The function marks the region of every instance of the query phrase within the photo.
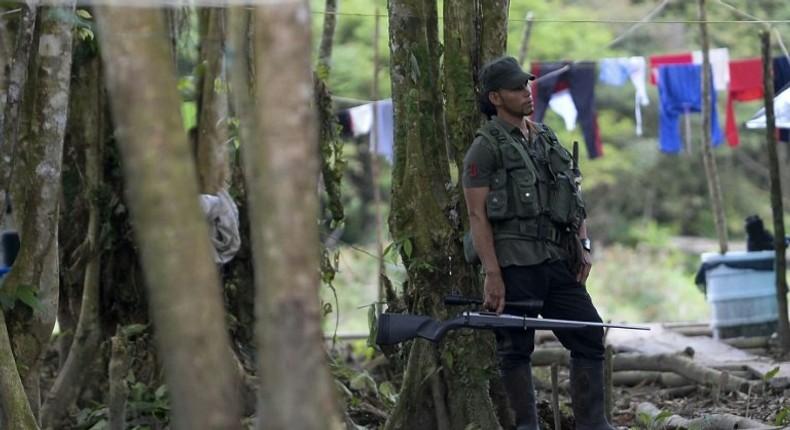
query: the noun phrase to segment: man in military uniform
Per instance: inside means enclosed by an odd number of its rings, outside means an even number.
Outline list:
[[[544,304],[540,314],[547,318],[602,322],[585,287],[585,283],[591,267],[590,244],[584,221],[586,215],[579,187],[581,176],[569,152],[561,146],[552,130],[545,125],[531,122],[526,118],[534,111],[529,82],[534,76],[524,71],[513,57],[502,57],[485,64],[480,72],[481,107],[491,118],[478,131],[464,161],[463,182],[474,246],[485,274],[484,291],[484,307],[498,313],[508,310],[505,301],[540,299]],[[602,327],[580,329],[555,331],[556,338],[571,352],[570,370],[572,401],[577,430],[613,429],[604,417],[603,370],[604,348]],[[531,354],[534,349],[534,329],[496,331],[499,366],[518,430],[539,429],[531,367]]]

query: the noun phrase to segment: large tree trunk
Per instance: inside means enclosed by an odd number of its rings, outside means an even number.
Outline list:
[[[110,6],[97,9],[97,20],[107,81],[122,155],[130,210],[141,255],[155,327],[158,351],[164,365],[165,377],[172,402],[171,420],[175,429],[240,429],[236,382],[229,346],[217,270],[213,263],[208,232],[197,198],[196,172],[181,121],[172,59],[166,42],[160,36],[166,33],[162,11],[150,9],[128,9]]]
[[[259,103],[256,119],[261,132],[258,140],[244,142],[246,175],[252,225],[251,233],[256,274],[256,337],[258,341],[257,361],[261,384],[258,399],[258,429],[338,429],[343,427],[335,385],[330,376],[322,338],[318,288],[320,280],[318,258],[320,245],[317,226],[318,206],[316,187],[318,176],[317,134],[310,61],[310,12],[306,1],[290,0],[263,5],[257,8],[255,28],[256,76],[255,94]]]
[[[22,10],[17,28],[13,59],[9,72],[7,91],[4,102],[3,114],[0,118],[0,174],[0,198],[10,192],[9,185],[13,169],[13,164],[20,126],[20,120],[23,96],[28,76],[28,65],[34,42],[37,12],[36,7],[25,4],[20,6]]]
[[[74,91],[79,97],[72,98],[73,108],[70,113],[72,149],[83,149],[85,154],[73,154],[72,159],[79,158],[84,159],[84,171],[80,171],[83,180],[77,182],[83,202],[87,202],[87,211],[78,211],[81,216],[87,215],[87,226],[72,217],[70,224],[82,227],[82,241],[69,256],[80,255],[75,261],[64,255],[63,260],[71,262],[71,272],[78,275],[82,283],[82,288],[77,287],[78,280],[68,276],[63,276],[61,296],[71,302],[71,312],[59,312],[59,321],[62,331],[67,327],[62,316],[67,315],[69,319],[73,319],[72,313],[77,311],[79,316],[71,345],[63,345],[60,353],[65,354],[65,362],[44,402],[41,415],[42,426],[46,428],[56,428],[55,423],[67,413],[67,408],[74,402],[84,385],[84,374],[95,360],[104,336],[99,319],[100,293],[99,283],[100,265],[99,227],[101,223],[99,195],[103,177],[103,146],[106,138],[104,116],[104,90],[99,56],[95,55],[85,60],[76,71],[74,79]],[[81,289],[81,299],[75,297]],[[61,226],[64,230],[71,225]],[[72,195],[75,201],[78,196]]]
[[[20,251],[13,267],[3,284],[3,294],[20,299],[34,295],[36,304],[32,307],[20,303],[7,315],[12,347],[32,412],[37,417],[40,405],[39,371],[43,354],[48,346],[56,318],[58,294],[58,225],[63,143],[68,107],[72,43],[71,20],[62,18],[73,15],[74,2],[61,6],[43,8],[40,19],[35,60],[31,63],[23,111],[28,116],[23,123],[16,148],[12,174],[9,184],[21,240]]]
[[[27,77],[28,58],[32,49],[36,17],[36,9],[22,6],[21,18],[18,25],[15,49],[15,60],[9,74],[8,92],[5,105],[0,137],[0,196],[5,201],[6,194],[10,192],[9,188],[18,133],[23,91]],[[37,421],[28,402],[12,349],[12,343],[7,326],[8,322],[3,308],[0,306],[0,413],[0,428],[18,428],[22,430],[37,428]],[[4,218],[5,212],[3,212],[1,226],[13,221]]]
[[[496,8],[483,7],[484,2],[477,0],[457,4],[449,2],[444,3],[444,54],[445,120],[448,131],[448,148],[456,171],[461,172],[463,168],[463,159],[472,141],[476,129],[481,123],[482,116],[476,101],[476,91],[477,73],[483,62],[482,51],[498,49],[499,55],[504,51],[504,39],[490,37],[488,43],[495,45],[484,49],[483,44],[485,37],[479,30],[478,20],[484,13],[497,19],[491,19],[487,26],[489,35],[504,35],[507,31],[507,3],[498,2],[493,4]],[[511,420],[508,403],[500,377],[493,377],[491,381],[490,393],[500,422],[508,424]],[[466,286],[463,292],[469,295],[478,297],[483,294],[479,272],[466,273],[455,283]],[[459,199],[458,208],[465,208],[464,196],[458,182],[455,196]],[[487,366],[494,366],[495,355],[478,358]],[[465,210],[459,209],[464,226],[468,226],[468,216]],[[492,342],[494,338],[487,336],[480,341]],[[464,267],[471,271],[472,266]],[[492,350],[494,345],[486,346]]]
[[[199,10],[201,37],[199,57],[200,71],[197,86],[198,92],[198,131],[196,152],[201,193],[214,194],[226,187],[228,164],[226,149],[228,116],[227,95],[226,91],[216,91],[216,81],[225,82],[226,78],[223,73],[224,47],[225,9],[215,8],[208,8]]]
[[[454,290],[469,295],[480,295],[477,275],[464,261],[460,243],[464,208],[457,189],[446,187],[451,182],[444,125],[443,96],[440,92],[438,27],[436,3],[419,0],[391,0],[389,6],[392,89],[395,114],[395,151],[390,228],[396,242],[400,243],[409,280],[404,286],[404,298],[410,312],[444,319],[449,313],[442,303],[443,295]],[[496,428],[500,425],[488,393],[490,376],[495,373],[493,343],[489,335],[479,333],[471,336],[451,335],[438,346],[418,339],[412,345],[397,406],[385,428],[455,429],[468,427]],[[447,122],[457,126],[475,105],[472,93],[472,69],[462,70],[471,63],[471,54],[461,52],[446,59],[447,76],[453,80],[447,99],[452,110]],[[454,131],[449,141],[454,149],[453,160],[459,162],[472,139],[471,128],[478,123],[475,112],[470,126]],[[454,48],[464,46],[471,42],[474,32],[470,27],[449,28],[446,42]],[[457,4],[452,16],[474,16],[473,11]]]

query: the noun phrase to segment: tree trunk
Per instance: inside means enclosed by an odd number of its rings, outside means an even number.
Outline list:
[[[481,62],[478,67],[492,59],[501,56],[506,52],[507,38],[507,25],[509,17],[509,8],[510,0],[481,0],[479,8],[480,56]]]
[[[13,170],[15,151],[19,135],[21,108],[28,75],[28,65],[32,50],[36,25],[37,9],[26,4],[20,6],[22,10],[16,34],[13,61],[9,72],[7,89],[2,118],[0,118],[0,156],[0,198],[10,192],[9,185]]]
[[[766,120],[766,141],[769,163],[772,210],[774,230],[775,268],[775,284],[778,312],[778,328],[779,346],[785,353],[790,352],[790,322],[788,318],[788,304],[787,297],[788,289],[786,279],[786,248],[785,239],[784,216],[781,187],[780,168],[778,161],[774,103],[773,72],[772,68],[770,30],[763,30],[761,34],[761,45],[764,80],[763,84],[764,92]]]
[[[337,19],[337,0],[326,0],[324,18],[323,28],[318,51],[318,59],[317,74],[321,80],[328,80],[331,67],[331,60],[334,41],[334,36]]]
[[[702,70],[702,129],[703,133],[702,148],[703,158],[712,211],[714,215],[719,242],[719,249],[721,254],[725,254],[728,250],[728,241],[727,226],[717,166],[713,154],[711,144],[711,75],[709,55],[709,42],[707,29],[705,0],[698,0],[698,12],[700,23],[700,35],[702,43],[701,49],[703,57]]]
[[[395,139],[391,212],[389,220],[390,230],[401,251],[401,256],[407,269],[408,282],[404,284],[404,298],[409,312],[443,319],[449,314],[443,303],[444,294],[457,290],[468,295],[480,295],[479,283],[473,269],[464,262],[460,241],[465,211],[457,189],[446,187],[451,182],[447,149],[448,139],[454,151],[453,159],[458,164],[473,137],[472,130],[478,122],[476,115],[470,126],[459,126],[476,106],[471,91],[474,71],[469,68],[472,56],[468,50],[450,54],[451,48],[468,46],[473,37],[472,30],[461,23],[446,26],[446,58],[449,114],[448,123],[462,128],[454,129],[450,139],[445,135],[443,97],[440,91],[438,24],[436,3],[419,0],[390,0],[389,7],[392,90],[395,115]],[[490,335],[477,333],[467,336],[453,333],[438,345],[419,340],[412,343],[398,403],[385,428],[455,429],[468,427],[499,428],[500,424],[488,393],[491,375],[496,373],[493,343]],[[473,16],[473,11],[455,3],[459,17]]]
[[[7,24],[0,24],[0,106],[5,106],[7,97],[7,92],[10,66],[13,50],[13,43],[15,39],[15,35]],[[2,132],[2,127],[4,115],[4,109],[0,109],[0,133]],[[7,12],[7,8],[0,6],[0,16]],[[2,146],[2,135],[0,134],[0,146]],[[13,7],[16,5],[10,5]]]
[[[256,326],[258,372],[261,380],[258,401],[258,429],[339,429],[343,427],[335,385],[331,379],[323,343],[318,292],[319,272],[318,202],[316,191],[318,167],[316,116],[314,111],[310,53],[311,49],[310,12],[306,1],[288,0],[256,7],[254,36],[257,108],[256,122],[260,132],[258,139],[246,142],[243,148],[252,228],[251,234],[256,275]]]
[[[97,21],[105,70],[123,162],[130,211],[136,239],[139,245],[155,329],[158,353],[163,363],[172,405],[171,419],[175,429],[237,429],[241,427],[237,396],[237,382],[232,368],[227,364],[232,362],[217,270],[213,262],[208,233],[197,199],[196,173],[181,121],[172,59],[166,41],[160,37],[166,33],[162,12],[154,9],[127,9],[114,6],[97,7]]]
[[[30,65],[23,110],[28,117],[23,123],[16,148],[12,174],[9,184],[21,240],[19,253],[12,270],[4,280],[2,293],[18,299],[34,297],[35,305],[31,307],[20,303],[6,316],[13,350],[32,412],[37,417],[40,405],[39,371],[43,354],[48,346],[56,318],[58,294],[58,228],[63,142],[67,117],[72,45],[71,20],[62,18],[74,14],[74,2],[59,7],[44,7],[40,16],[35,60]]]
[[[82,259],[72,263],[81,267],[83,284],[77,326],[64,364],[58,374],[54,384],[46,398],[41,413],[42,427],[55,428],[55,423],[66,414],[68,408],[76,399],[84,385],[83,377],[88,368],[95,360],[103,335],[99,319],[100,294],[99,281],[101,263],[99,242],[100,214],[100,201],[93,196],[99,195],[103,177],[103,148],[105,139],[104,106],[104,90],[99,57],[95,56],[85,61],[77,71],[74,94],[78,94],[81,102],[75,105],[79,110],[71,110],[72,122],[80,122],[73,126],[74,147],[84,148],[84,180],[81,187],[88,206],[87,214],[88,222],[84,240],[78,248]],[[64,277],[64,290],[69,283],[68,277]]]
[[[36,17],[36,9],[22,6],[21,18],[18,25],[15,47],[15,60],[9,74],[9,81],[3,119],[0,123],[0,175],[0,195],[5,201],[5,197],[10,191],[9,186],[12,175],[14,155],[18,133],[23,92],[27,78],[28,59],[32,48]],[[12,340],[8,330],[8,322],[4,309],[0,306],[0,412],[0,428],[16,428],[24,430],[37,428],[37,420],[26,397],[23,385],[12,350]],[[1,226],[13,220],[6,220],[4,212]]]
[[[223,73],[224,47],[225,9],[217,8],[206,8],[199,11],[201,19],[201,37],[199,57],[200,72],[196,87],[198,91],[198,132],[196,153],[201,193],[216,194],[226,186],[228,171],[228,160],[226,151],[228,115],[227,92],[217,90],[216,81],[225,82],[226,78]]]

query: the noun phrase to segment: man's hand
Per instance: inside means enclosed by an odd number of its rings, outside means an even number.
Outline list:
[[[591,253],[585,249],[582,252],[582,265],[581,269],[577,275],[577,281],[583,285],[585,285],[588,277],[591,271],[592,263]]]
[[[485,299],[483,304],[483,308],[500,314],[503,312],[505,304],[505,286],[502,278],[501,273],[490,273],[485,276],[484,289],[484,295]]]

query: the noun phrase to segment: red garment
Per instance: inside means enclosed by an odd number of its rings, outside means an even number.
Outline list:
[[[656,85],[658,81],[658,67],[661,65],[688,64],[693,63],[693,58],[692,53],[688,52],[687,53],[671,54],[654,56],[648,57],[650,74],[649,79],[650,84]]]
[[[763,98],[763,68],[761,60],[759,58],[730,61],[730,80],[726,110],[726,117],[725,130],[728,146],[733,147],[738,146],[739,142],[738,128],[734,113],[733,105],[734,101],[751,101]]]

